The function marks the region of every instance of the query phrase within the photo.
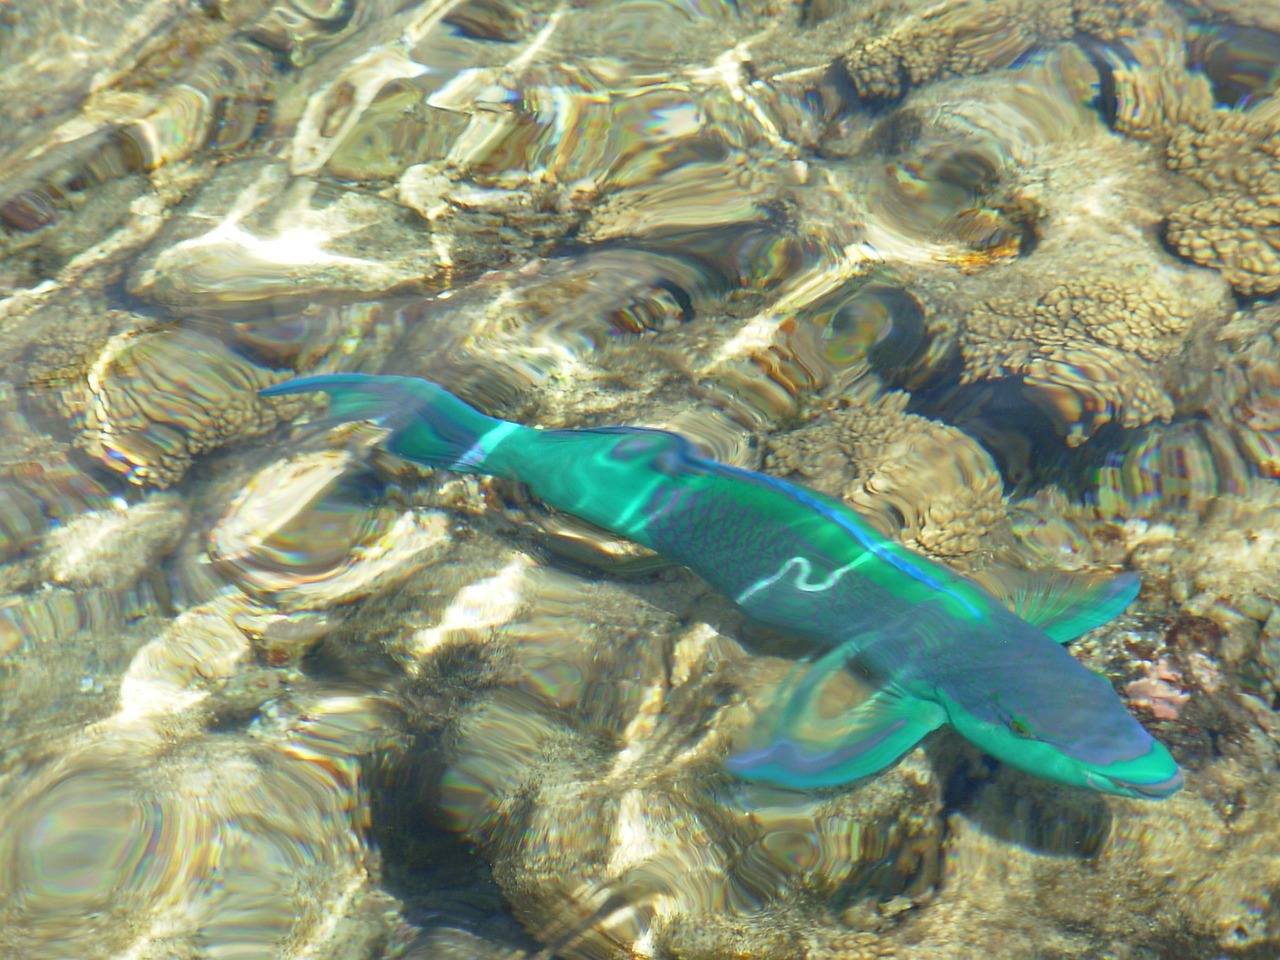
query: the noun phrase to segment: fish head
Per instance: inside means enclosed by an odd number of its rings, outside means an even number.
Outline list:
[[[1020,770],[1057,782],[1119,796],[1154,799],[1169,796],[1182,787],[1182,774],[1167,748],[1152,737],[1123,704],[1106,678],[1089,670],[1045,637],[1042,644],[1022,645],[1026,653],[990,667],[977,665],[941,686],[937,693],[952,725],[961,735],[994,757]]]

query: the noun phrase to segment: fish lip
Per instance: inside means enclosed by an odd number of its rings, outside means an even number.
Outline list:
[[[1158,798],[1167,797],[1180,790],[1184,784],[1184,778],[1181,770],[1177,770],[1172,776],[1162,781],[1147,784],[1127,783],[1125,785],[1147,797]]]
[[[1184,786],[1184,778],[1181,770],[1177,770],[1172,776],[1164,780],[1146,783],[1126,780],[1115,777],[1089,774],[1091,783],[1098,788],[1110,787],[1112,791],[1126,794],[1130,796],[1152,799],[1160,799],[1170,796]]]

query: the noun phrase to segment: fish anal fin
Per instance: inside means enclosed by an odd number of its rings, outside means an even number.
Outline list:
[[[1137,597],[1141,583],[1137,575],[1132,573],[1115,574],[1085,571],[1032,570],[992,567],[979,572],[973,577],[1006,606],[1023,619],[1037,626],[1058,643],[1067,643],[1115,618]]]

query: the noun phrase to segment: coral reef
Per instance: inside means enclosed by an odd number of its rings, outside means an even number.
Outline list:
[[[865,219],[864,236],[921,303],[935,356],[958,350],[964,362],[962,381],[975,389],[945,402],[957,417],[988,384],[1011,383],[1073,446],[1084,442],[1109,422],[1132,428],[1182,412],[1196,402],[1213,359],[1207,342],[1230,313],[1229,288],[1218,277],[1181,266],[1156,240],[1155,233],[1166,215],[1199,194],[1165,166],[1160,145],[1121,141],[1101,121],[1087,94],[1100,75],[1081,49],[1069,44],[1005,75],[1008,86],[995,87],[983,77],[958,79],[913,91],[895,111],[840,144],[854,154],[847,183]]]
[[[1019,271],[1029,283],[1015,295],[1005,294],[983,299],[966,319],[961,341],[966,360],[966,377],[974,381],[1018,376],[1071,442],[1080,443],[1109,421],[1132,428],[1157,420],[1169,421],[1185,397],[1194,397],[1208,370],[1209,351],[1204,346],[1215,323],[1225,316],[1226,302],[1220,287],[1194,274],[1177,272],[1154,255],[1131,261],[1123,279],[1112,276],[1040,286],[1046,280],[1029,271]]]
[[[59,1],[0,10],[0,163],[0,729],[0,952],[13,957],[468,957],[836,958],[1272,957],[1280,943],[1276,762],[1280,741],[1280,333],[1280,130],[1275,3],[1216,0],[590,0],[569,4],[507,0],[263,0],[86,6]],[[729,777],[721,761],[809,648],[755,627],[688,573],[534,503],[518,485],[420,470],[378,451],[379,428],[277,427],[325,415],[308,401],[259,399],[257,389],[302,371],[426,375],[488,411],[542,427],[636,425],[675,429],[722,461],[791,477],[855,505],[882,531],[999,589],[1044,567],[1094,582],[1124,568],[1141,574],[1144,593],[1129,614],[1074,644],[1187,770],[1187,789],[1162,805],[1097,798],[1016,775],[941,733],[880,778],[810,795],[764,790]],[[854,671],[833,678],[824,709],[845,710],[867,694]]]
[[[1145,24],[1162,5],[1154,0],[1045,0],[1041,3],[1027,0],[948,0],[942,3],[878,4],[858,28],[859,40],[847,48],[841,60],[861,98],[891,99],[938,78],[981,73],[1011,65],[1029,49],[1070,39],[1080,32],[1108,39]]]
[[[909,394],[891,391],[859,402],[847,397],[812,425],[771,438],[766,464],[781,475],[798,474],[804,481],[855,505],[886,533],[935,558],[958,562],[990,544],[1007,525],[1002,478],[989,454],[974,440],[955,428],[906,412]]]
[[[1246,114],[1219,110],[1196,118],[1173,133],[1168,144],[1169,165],[1204,186],[1210,196],[1172,211],[1167,228],[1168,242],[1182,255],[1195,262],[1219,269],[1241,294],[1273,294],[1280,290],[1280,99],[1270,99]]]

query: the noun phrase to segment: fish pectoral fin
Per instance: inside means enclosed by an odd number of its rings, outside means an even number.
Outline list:
[[[1095,572],[1039,571],[995,567],[981,571],[973,577],[1017,615],[1038,627],[1059,643],[1067,643],[1115,618],[1136,598],[1141,584],[1137,575],[1130,573],[1115,575]]]
[[[827,688],[834,672],[827,656],[784,683],[748,733],[747,744],[728,758],[727,768],[743,778],[801,790],[847,783],[873,774],[889,766],[945,721],[945,712],[941,705],[906,694],[890,684],[855,706],[834,709]],[[841,667],[847,656],[838,657]]]

